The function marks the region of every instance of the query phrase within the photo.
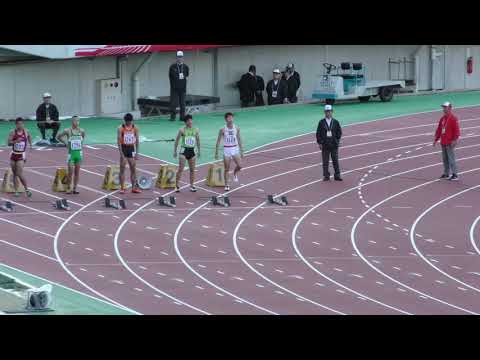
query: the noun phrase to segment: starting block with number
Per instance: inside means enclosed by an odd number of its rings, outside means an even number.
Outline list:
[[[70,209],[67,199],[59,199],[61,200],[56,200],[54,204],[53,205],[55,209],[60,210],[64,210],[69,211]]]
[[[13,210],[13,205],[10,201],[6,201],[5,204],[4,204],[0,206],[0,210],[7,212],[12,212]]]
[[[175,208],[176,206],[176,200],[174,196],[170,196],[167,200],[167,197],[165,196],[161,196],[158,198],[158,202],[160,206],[165,206]]]
[[[274,204],[284,206],[288,205],[288,201],[286,196],[281,196],[280,199],[277,197],[272,196],[274,195],[268,195],[267,199],[269,204]]]
[[[228,196],[221,196],[215,197],[217,196],[212,196],[211,200],[213,205],[216,206],[230,207],[231,205],[230,200]]]
[[[112,200],[109,198],[105,198],[105,207],[107,208],[122,209],[126,209],[126,205],[125,200],[121,199],[117,202]]]
[[[176,187],[176,182],[177,166],[171,165],[162,165],[159,170],[156,185],[157,188],[165,189],[174,188]]]

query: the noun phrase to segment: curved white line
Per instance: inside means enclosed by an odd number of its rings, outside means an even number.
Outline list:
[[[369,262],[366,258],[359,250],[356,244],[355,234],[357,226],[364,217],[373,210],[384,203],[395,197],[407,192],[424,186],[435,182],[440,181],[440,179],[436,179],[407,189],[393,195],[383,200],[367,209],[356,221],[353,226],[351,232],[351,241],[356,253],[362,258],[362,260],[374,270],[383,276],[392,281],[414,292],[446,305],[465,312],[472,314],[478,314],[469,310],[468,310],[434,297],[430,295],[426,294],[407,285],[393,278],[386,274],[376,267]],[[480,168],[465,171],[461,173],[466,173],[475,171],[480,170]],[[369,185],[373,182],[370,182],[363,185],[364,186]],[[419,169],[414,169],[415,171]]]
[[[385,305],[390,308],[393,308],[388,305],[380,302],[374,299],[367,297],[364,295],[360,294],[328,277],[324,274],[316,269],[303,255],[300,251],[297,245],[297,240],[296,236],[298,229],[300,225],[308,215],[314,211],[319,207],[332,200],[355,190],[358,189],[358,185],[357,185],[335,195],[321,202],[310,209],[301,217],[299,219],[295,225],[292,231],[292,243],[296,253],[301,258],[304,263],[314,271],[323,277],[339,286],[344,288],[358,295],[366,298],[381,305]],[[440,165],[442,163],[437,163],[431,165],[425,166],[394,174],[378,179],[372,181],[364,184],[362,186],[369,185],[392,177],[401,175],[423,169]],[[322,180],[317,180],[310,183],[299,186],[296,190],[310,185],[317,182],[319,182]],[[458,161],[479,157],[480,155],[476,155],[474,156],[458,159]],[[348,171],[350,172],[360,170],[355,168],[354,170]],[[410,158],[402,158],[405,160]],[[399,310],[394,308],[392,309]]]
[[[83,282],[69,270],[63,261],[59,253],[58,246],[59,237],[64,227],[77,215],[82,211],[96,202],[101,200],[117,192],[118,190],[113,192],[105,194],[105,195],[94,200],[84,206],[80,208],[69,216],[60,226],[57,231],[54,238],[54,249],[55,255],[59,263],[64,270],[66,272],[76,281],[83,286],[98,296],[105,299],[114,305],[124,310],[130,311],[135,314],[141,315],[142,314],[121,304],[113,300],[92,288],[90,286]]]
[[[123,258],[120,252],[118,245],[118,240],[120,233],[129,220],[136,214],[142,210],[156,201],[156,199],[146,203],[138,208],[127,217],[120,225],[117,229],[114,238],[114,242],[115,254],[122,264],[129,272],[143,283],[155,291],[194,310],[206,315],[212,315],[204,310],[198,308],[178,299],[171,295],[157,288],[148,282],[131,269],[130,267]],[[174,191],[172,191],[165,194],[164,196],[170,195]],[[184,186],[183,188],[188,187]]]
[[[474,236],[474,230],[477,224],[480,220],[480,216],[475,219],[475,220],[472,224],[471,228],[470,229],[470,238],[472,245],[476,252],[480,255],[480,250],[476,244]]]
[[[320,304],[314,301],[304,297],[282,286],[265,276],[254,268],[243,256],[238,247],[237,237],[238,231],[243,222],[256,210],[266,203],[265,201],[250,211],[239,221],[234,230],[233,235],[233,244],[235,251],[238,256],[242,261],[249,269],[268,282],[277,287],[285,291],[314,305],[341,315],[347,315],[342,312],[329,307],[325,305]]]
[[[422,252],[418,249],[413,235],[416,228],[421,219],[432,210],[436,207],[451,199],[461,195],[467,192],[480,187],[480,185],[476,185],[461,191],[449,196],[434,204],[427,209],[420,215],[417,217],[411,227],[410,240],[413,247],[418,255],[428,264],[433,268],[445,276],[475,291],[480,292],[480,289],[463,282],[447,273],[442,270],[436,266],[424,256]],[[435,181],[440,181],[439,179]]]

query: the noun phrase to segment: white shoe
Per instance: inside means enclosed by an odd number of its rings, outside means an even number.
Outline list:
[[[240,181],[239,180],[237,175],[234,175],[234,181],[236,182]]]

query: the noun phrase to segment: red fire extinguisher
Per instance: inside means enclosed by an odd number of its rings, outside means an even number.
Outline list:
[[[473,70],[473,57],[469,56],[471,57],[468,57],[467,62],[467,74],[472,74]]]

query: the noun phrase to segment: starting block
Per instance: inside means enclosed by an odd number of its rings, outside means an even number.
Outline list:
[[[268,195],[267,199],[269,204],[274,204],[284,206],[288,205],[288,201],[286,196],[281,196],[280,199],[277,197],[272,196],[274,195]]]
[[[126,205],[125,200],[121,199],[117,202],[112,200],[109,198],[105,198],[105,207],[109,208],[120,209],[126,209]]]
[[[221,196],[215,197],[217,196],[212,196],[211,200],[213,205],[216,206],[230,207],[231,205],[230,200],[228,196]]]
[[[176,200],[174,196],[170,196],[167,200],[167,197],[161,196],[158,198],[158,202],[160,206],[164,206],[176,208]]]
[[[55,209],[60,210],[65,210],[69,211],[70,209],[67,199],[59,199],[61,200],[56,200],[54,204],[53,205]]]
[[[13,205],[10,201],[6,201],[5,204],[4,204],[0,206],[0,210],[7,212],[12,212],[13,210]]]

